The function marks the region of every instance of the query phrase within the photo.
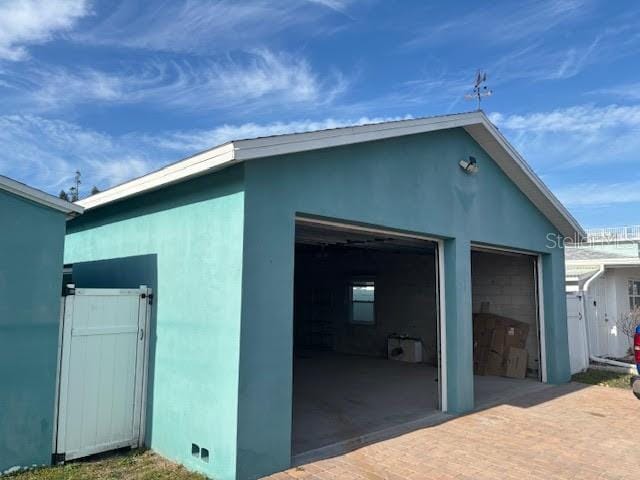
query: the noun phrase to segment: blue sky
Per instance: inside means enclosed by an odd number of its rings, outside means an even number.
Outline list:
[[[53,193],[69,187],[75,169],[83,171],[85,195],[93,184],[102,189],[230,139],[367,122],[474,110],[475,104],[465,100],[478,67],[486,70],[493,95],[482,108],[585,227],[640,224],[640,4],[633,2],[590,1],[480,2],[432,2],[401,0],[258,0],[236,1],[190,0],[182,1],[0,0],[0,173]]]

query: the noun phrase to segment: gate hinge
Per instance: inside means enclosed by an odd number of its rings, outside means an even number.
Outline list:
[[[66,458],[66,454],[64,453],[53,453],[52,456],[52,465],[60,465],[65,463]]]
[[[64,287],[63,292],[63,296],[75,295],[75,285],[73,284],[68,284]]]
[[[139,296],[143,299],[148,298],[148,304],[151,305],[153,304],[153,296],[155,295],[151,294],[147,295],[146,293],[143,293]]]

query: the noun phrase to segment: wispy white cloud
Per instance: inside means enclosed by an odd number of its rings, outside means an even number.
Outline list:
[[[586,65],[590,62],[590,58],[598,46],[602,38],[598,37],[585,48],[581,50],[574,48],[569,48],[565,53],[565,60],[558,66],[557,70],[551,72],[548,76],[549,79],[561,79],[570,78],[581,72]]]
[[[615,85],[608,87],[593,90],[587,93],[591,95],[598,95],[608,97],[612,97],[622,101],[640,101],[640,82],[635,83],[630,83]]]
[[[74,33],[74,38],[85,43],[111,45],[156,51],[209,54],[224,52],[242,45],[246,48],[258,48],[271,44],[276,36],[285,31],[299,30],[307,34],[321,30],[326,27],[320,20],[327,14],[327,8],[309,8],[309,2],[284,0],[220,0],[213,2],[209,0],[162,0],[154,2],[145,2],[141,5],[133,5],[134,2],[121,2],[113,12],[89,30]],[[324,5],[339,9],[346,5],[345,0],[321,0]]]
[[[536,37],[561,25],[583,18],[589,11],[588,2],[577,0],[547,0],[503,4],[479,3],[476,9],[458,16],[452,20],[444,21],[436,25],[423,25],[413,38],[405,46],[416,47],[428,45],[445,44],[453,38],[458,42],[464,39],[473,41],[476,46],[491,44],[508,44],[531,37]]]
[[[589,43],[550,51],[539,41],[517,48],[512,49],[495,60],[485,64],[485,69],[488,73],[488,86],[499,91],[501,86],[517,83],[522,88],[529,88],[531,84],[543,81],[566,80],[578,75],[595,62],[603,55],[601,36]],[[420,70],[414,78],[394,87],[394,91],[386,96],[390,101],[408,106],[412,104],[418,105],[439,102],[447,105],[447,112],[462,103],[464,95],[472,91],[475,68],[431,68]]]
[[[247,123],[235,125],[226,124],[209,130],[200,130],[165,132],[160,135],[144,136],[145,142],[157,145],[165,149],[183,152],[204,150],[231,140],[235,140],[292,133],[296,133],[358,125],[362,125],[382,122],[408,119],[413,118],[409,115],[395,117],[362,117],[355,119],[342,119],[330,118],[322,120],[309,120],[286,122],[276,122],[263,124],[253,123]]]
[[[543,38],[540,31],[524,37],[519,41],[506,44],[507,53],[486,65],[495,80],[505,83],[514,80],[542,81],[557,80],[566,80],[577,76],[596,65],[600,67],[636,54],[640,51],[640,35],[637,29],[640,12],[638,8],[629,8],[610,19],[604,24],[598,22],[593,25],[595,2],[572,1],[567,3],[557,2],[551,9],[552,15],[558,15],[555,21],[537,24],[536,16],[523,15],[522,20],[547,31]],[[567,36],[567,28],[579,31],[580,35]],[[539,2],[533,2],[532,7],[537,8]],[[555,8],[560,9],[554,13]]]
[[[87,68],[72,70],[60,67],[33,65],[21,71],[0,72],[0,86],[14,91],[13,103],[42,110],[58,109],[85,103],[111,103],[115,104],[150,103],[160,107],[182,108],[203,110],[218,109],[240,106],[253,109],[275,104],[283,106],[327,105],[346,90],[349,82],[340,72],[334,71],[324,77],[314,71],[305,58],[262,49],[214,60],[151,61],[138,67],[108,72]]]
[[[113,157],[106,159],[90,159],[86,160],[85,177],[91,181],[90,183],[86,182],[85,192],[90,191],[90,185],[100,185],[102,188],[115,185],[143,175],[147,173],[155,167],[155,162],[147,158],[148,152],[134,150],[131,152],[124,152],[120,153],[116,151],[112,153]]]
[[[491,76],[491,85],[496,86],[518,81],[520,85],[545,81],[566,80],[575,77],[592,65],[600,61],[605,57],[611,59],[618,58],[624,53],[620,51],[612,52],[611,50],[616,41],[608,37],[598,36],[590,41],[570,46],[551,49],[542,42],[537,41],[512,49],[492,62],[487,63],[486,68]]]
[[[601,41],[599,36],[589,44],[549,51],[538,41],[509,51],[495,60],[486,64],[485,69],[488,73],[488,85],[493,88],[516,82],[523,87],[541,81],[569,79],[577,75],[596,60],[596,54],[601,46]],[[372,99],[369,106],[393,104],[407,107],[425,105],[437,103],[446,106],[444,111],[449,112],[455,107],[472,109],[476,106],[470,103],[465,107],[460,107],[463,102],[465,94],[472,93],[475,67],[458,69],[444,65],[439,68],[429,63],[425,68],[418,70],[413,78],[394,86],[392,91],[380,98]]]
[[[496,113],[490,115],[491,120],[499,126],[509,130],[543,133],[547,132],[554,133],[583,133],[598,132],[604,129],[625,127],[632,128],[640,128],[640,105],[615,105],[599,106],[588,104],[542,112],[536,112],[520,115],[516,114],[510,115],[504,115]]]
[[[636,165],[640,158],[640,105],[614,105],[600,106],[588,104],[541,112],[506,115],[495,113],[490,115],[491,120],[506,134],[531,162],[545,172],[574,169],[579,166],[628,165]]]
[[[624,182],[588,183],[579,183],[557,189],[556,193],[561,201],[570,207],[577,207],[592,206],[603,207],[628,203],[636,203],[640,202],[640,179]]]
[[[344,12],[346,9],[352,2],[351,0],[307,0],[308,2],[317,4],[338,12]]]
[[[54,110],[77,104],[92,102],[112,102],[117,103],[126,100],[124,87],[131,88],[132,84],[126,85],[126,77],[89,68],[78,69],[74,71],[61,67],[32,62],[26,68],[0,71],[0,91],[4,88],[10,93],[5,100],[5,106],[20,107],[16,109]]]
[[[490,118],[510,140],[549,185],[561,201],[589,225],[604,225],[614,217],[616,222],[627,215],[635,215],[630,206],[640,202],[640,178],[637,167],[640,162],[640,104],[624,105],[605,105],[585,104],[545,111],[506,115],[499,113],[490,114]]]
[[[433,45],[435,51],[453,42],[459,45],[467,42],[475,57],[482,59],[480,65],[490,73],[492,87],[518,82],[520,86],[537,82],[567,80],[576,77],[595,65],[604,65],[640,52],[640,35],[637,31],[640,10],[630,8],[605,24],[591,22],[596,4],[583,0],[562,1],[533,1],[508,4],[483,4],[470,12],[455,19],[441,19],[431,26],[420,25],[420,29],[404,48],[422,48]],[[466,67],[454,69],[449,61],[446,81],[453,83],[472,78],[474,71]],[[579,29],[580,35],[567,35],[567,29]],[[422,77],[428,82],[438,78],[431,74]],[[433,18],[438,19],[438,15],[434,13]]]
[[[121,139],[68,122],[48,119],[36,116],[6,115],[0,117],[0,173],[26,182],[55,194],[62,188],[69,188],[75,169],[81,169],[87,184],[110,185],[141,174],[152,168],[157,152],[150,149],[141,148],[133,139]]]
[[[94,184],[103,189],[149,172],[165,164],[228,141],[238,139],[364,124],[403,119],[408,117],[342,119],[306,120],[282,123],[223,125],[212,129],[156,132],[152,133],[132,132],[121,135],[112,135],[83,127],[74,123],[31,115],[0,115],[0,173],[17,179],[55,194],[62,188],[66,189],[71,185],[74,172],[79,169],[83,176],[83,187],[81,193],[86,194]]]
[[[22,60],[28,57],[28,46],[47,42],[57,33],[71,29],[79,19],[88,14],[88,6],[86,0],[60,0],[56,1],[44,0],[5,0],[0,3],[0,59],[11,60]]]

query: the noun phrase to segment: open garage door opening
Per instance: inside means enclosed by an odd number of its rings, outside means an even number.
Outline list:
[[[525,386],[524,382],[542,380],[538,291],[537,256],[514,252],[474,247],[471,255],[475,389],[475,406],[495,401]]]
[[[298,219],[296,226],[294,324],[292,453],[294,457],[330,446],[342,445],[344,449],[369,441],[372,437],[411,422],[416,422],[438,411],[440,398],[439,371],[438,242],[386,232]]]

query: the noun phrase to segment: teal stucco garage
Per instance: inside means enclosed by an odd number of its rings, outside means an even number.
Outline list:
[[[311,421],[309,431],[326,431],[327,438],[342,442],[369,432],[357,429],[373,423],[386,428],[391,417],[374,419],[377,408],[352,431],[331,431],[313,406],[297,403],[305,396],[295,389],[325,375],[326,387],[316,389],[321,395],[330,390],[332,402],[382,384],[365,383],[364,378],[397,378],[396,369],[410,382],[394,388],[411,390],[412,405],[402,401],[402,394],[389,397],[396,418],[409,419],[408,409],[464,413],[473,409],[485,384],[474,383],[474,343],[472,318],[478,307],[531,319],[528,380],[560,384],[570,379],[567,337],[563,253],[555,238],[582,235],[582,229],[481,111],[231,142],[201,153],[81,201],[86,213],[68,224],[64,263],[73,264],[73,279],[78,287],[151,287],[155,294],[150,356],[146,443],[156,452],[217,479],[254,478],[289,467],[302,449],[295,425]],[[420,346],[412,361],[389,363],[399,347],[387,348],[396,336]],[[369,405],[347,411],[341,418],[357,418]],[[341,383],[326,368],[341,373],[354,372]],[[492,262],[486,255],[508,255],[511,260]],[[305,445],[324,446],[311,436]],[[472,257],[479,259],[472,276]]]
[[[81,207],[59,199],[0,175],[0,223],[2,230],[0,237],[0,376],[2,383],[0,390],[0,474],[15,467],[47,465],[51,462],[53,439],[58,343],[65,229],[66,219],[82,212]]]

